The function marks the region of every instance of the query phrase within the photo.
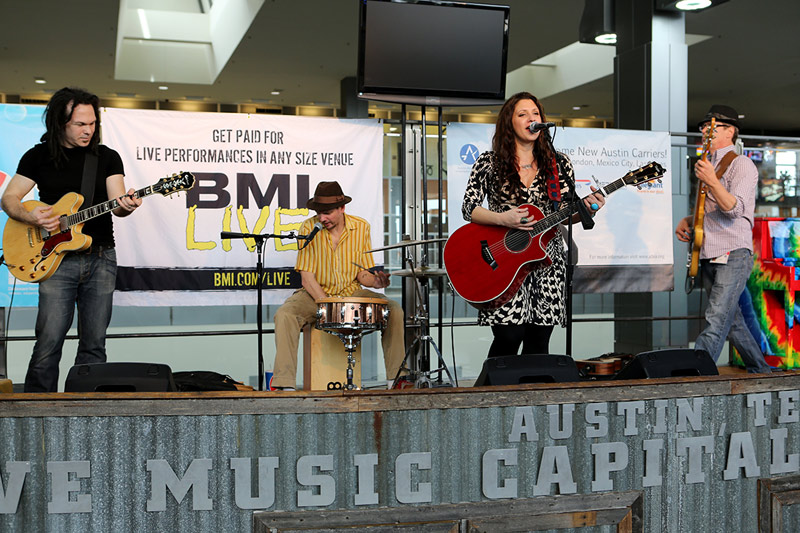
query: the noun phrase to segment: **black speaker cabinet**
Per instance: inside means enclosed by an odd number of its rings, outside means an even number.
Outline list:
[[[614,379],[641,379],[686,376],[697,376],[718,375],[718,370],[715,362],[707,352],[688,349],[667,349],[641,353],[634,358],[616,375]]]
[[[176,390],[170,366],[164,364],[129,362],[109,362],[105,363],[82,364],[73,366],[66,377],[65,392],[168,392]]]
[[[580,381],[580,375],[574,360],[570,357],[563,355],[541,354],[533,355],[514,355],[488,358],[484,363],[482,370],[476,381],[474,386],[501,385],[507,385],[531,383],[548,383]]]

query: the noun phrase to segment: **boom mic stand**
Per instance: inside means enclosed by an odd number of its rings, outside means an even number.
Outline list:
[[[258,334],[257,347],[258,369],[258,390],[263,392],[265,374],[264,370],[263,347],[263,311],[262,307],[263,273],[263,246],[266,239],[273,238],[281,240],[286,239],[290,239],[303,240],[308,239],[308,235],[298,235],[293,232],[284,235],[280,234],[262,234],[242,233],[228,232],[224,231],[220,233],[220,239],[230,239],[234,238],[241,239],[250,238],[255,239],[257,259],[256,265],[257,281],[257,330]]]
[[[594,222],[578,197],[575,182],[567,176],[559,159],[556,157],[558,176],[563,175],[571,193],[569,215],[567,223],[567,234],[565,280],[565,304],[566,326],[566,355],[572,357],[572,330],[573,326],[572,307],[573,259],[573,216],[576,211],[580,214],[581,223],[585,229],[590,229],[594,226]],[[548,129],[545,129],[542,134],[551,151],[555,156],[556,152]]]

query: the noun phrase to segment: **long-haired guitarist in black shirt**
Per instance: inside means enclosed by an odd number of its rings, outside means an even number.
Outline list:
[[[123,164],[117,152],[100,144],[99,101],[97,96],[76,88],[63,88],[54,94],[45,110],[46,131],[40,143],[24,154],[12,179],[2,197],[2,208],[11,218],[53,234],[60,231],[59,213],[50,205],[38,205],[29,211],[22,203],[23,198],[37,185],[43,204],[55,204],[66,193],[81,193],[87,155],[92,154],[96,159],[96,171],[87,181],[94,181],[92,205],[116,198],[119,205],[112,211],[114,215],[122,217],[129,215],[141,204],[141,200],[133,196],[135,189],[125,189]],[[105,341],[107,328],[111,318],[112,300],[116,279],[116,258],[111,217],[105,214],[87,222],[82,232],[92,238],[91,246],[83,251],[67,253],[56,270],[39,284],[39,307],[36,325],[36,341],[25,381],[25,392],[53,392],[57,390],[59,365],[64,341],[72,322],[76,303],[78,309],[79,343],[75,364],[102,362],[106,360]]]

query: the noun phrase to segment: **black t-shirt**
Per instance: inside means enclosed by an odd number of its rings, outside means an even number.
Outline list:
[[[56,167],[46,145],[42,143],[35,146],[25,153],[20,161],[16,172],[21,175],[34,181],[39,189],[39,197],[41,201],[50,205],[54,204],[64,195],[70,192],[81,192],[84,161],[88,148],[65,148],[67,159],[60,169]],[[100,144],[98,156],[98,169],[94,195],[92,203],[94,205],[107,201],[106,177],[124,173],[123,164],[118,152]],[[112,215],[108,213],[86,221],[82,232],[93,238],[93,245],[114,246]],[[82,205],[80,209],[86,209],[89,205]]]

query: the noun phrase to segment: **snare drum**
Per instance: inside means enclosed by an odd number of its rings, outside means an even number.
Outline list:
[[[388,314],[387,302],[379,298],[351,297],[347,298],[323,298],[316,301],[318,306],[316,328],[332,332],[355,331],[368,331],[382,329],[386,326]]]

